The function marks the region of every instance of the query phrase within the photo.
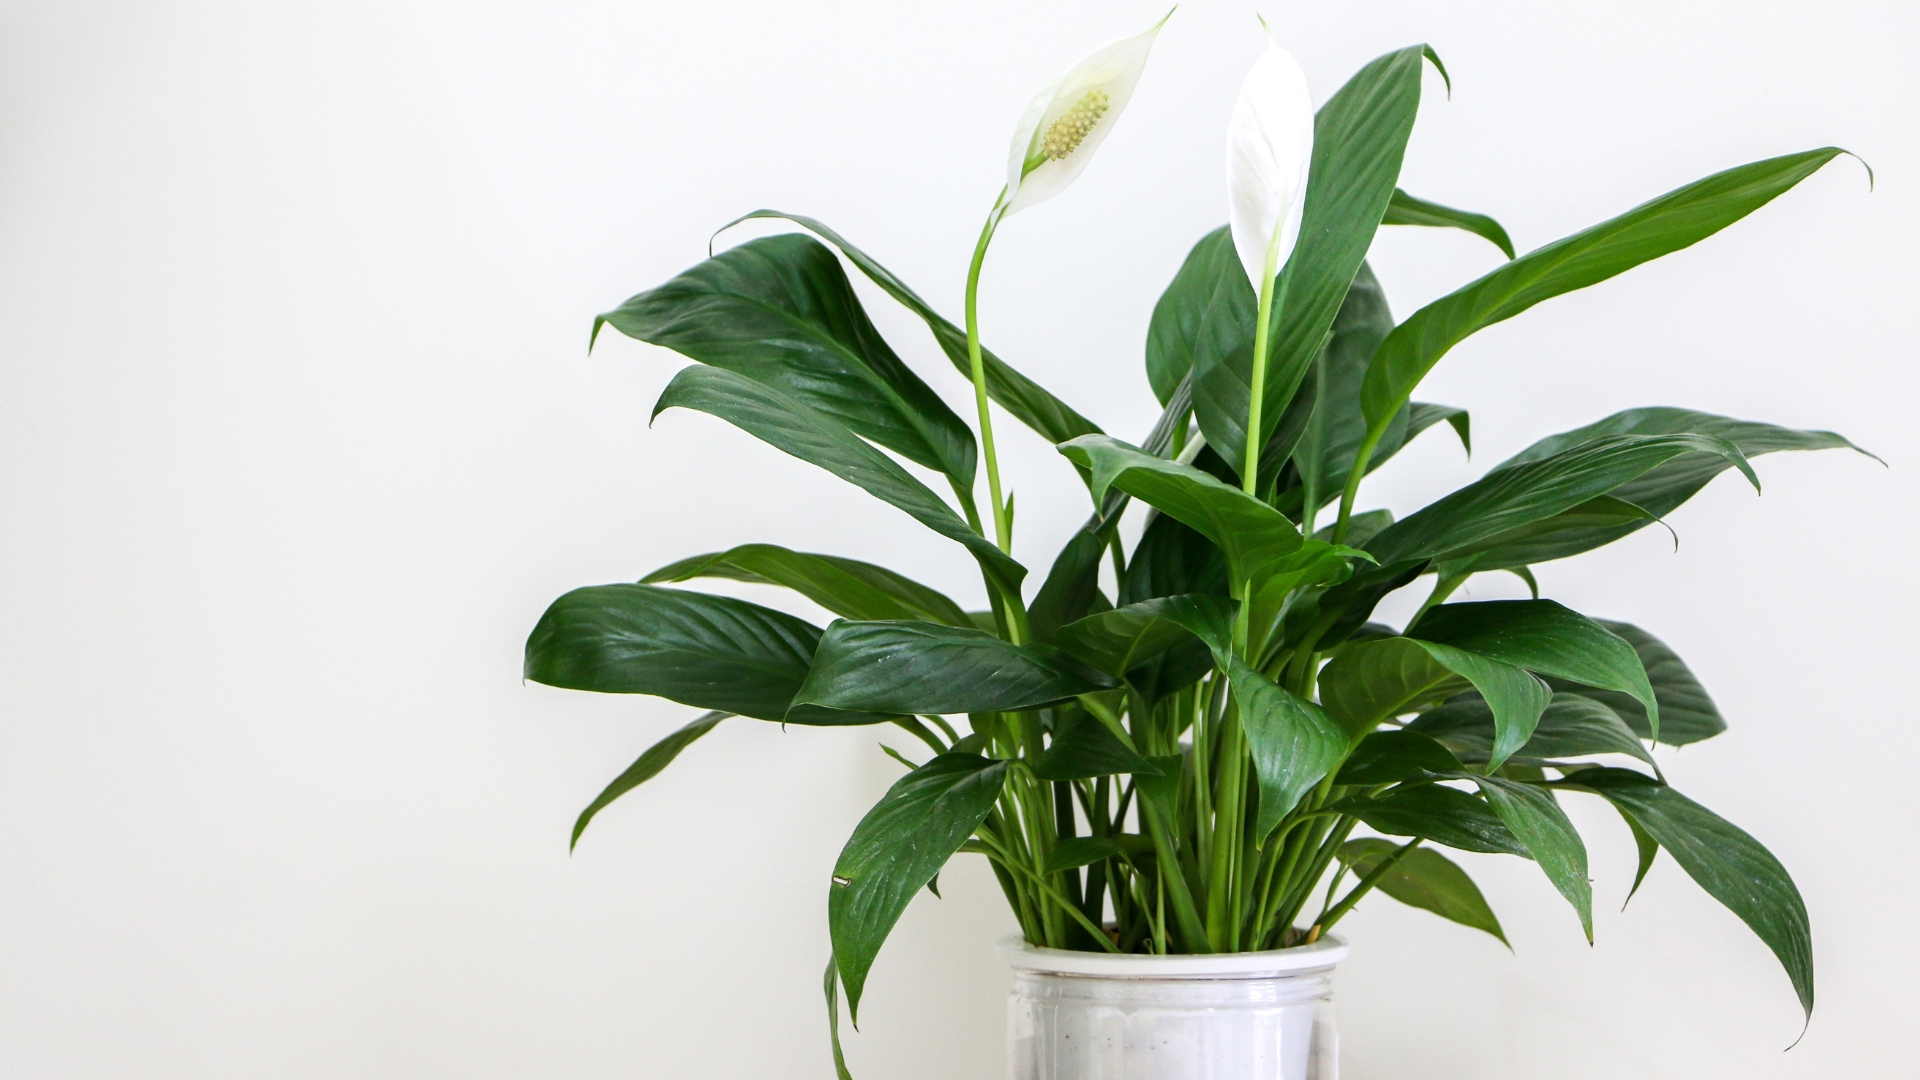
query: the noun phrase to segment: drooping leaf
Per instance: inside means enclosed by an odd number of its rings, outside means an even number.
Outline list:
[[[1310,622],[1331,617],[1331,623],[1319,639],[1318,648],[1323,651],[1332,649],[1344,642],[1366,622],[1380,601],[1386,596],[1411,582],[1427,569],[1429,560],[1404,560],[1380,565],[1359,564],[1350,578],[1328,588],[1318,596],[1296,605],[1287,616],[1289,634]]]
[[[1630,644],[1597,623],[1550,600],[1515,600],[1441,604],[1429,610],[1407,633],[1416,638],[1448,644],[1542,674],[1628,694],[1646,708],[1653,731],[1658,729],[1658,702],[1638,654]],[[1509,747],[1503,743],[1496,746],[1495,763],[1523,746],[1524,740]]]
[[[1339,765],[1351,744],[1344,731],[1329,718],[1320,706],[1300,698],[1237,658],[1229,658],[1228,673],[1237,709],[1259,782],[1260,795],[1255,837],[1264,839],[1303,796]]]
[[[1658,704],[1659,730],[1657,741],[1676,746],[1704,740],[1724,731],[1727,725],[1705,689],[1678,655],[1658,638],[1631,624],[1597,619],[1605,629],[1629,643],[1642,662]],[[1628,694],[1596,688],[1565,679],[1550,679],[1556,690],[1566,690],[1596,699],[1617,713],[1640,738],[1655,738],[1644,707]]]
[[[1533,765],[1596,754],[1615,753],[1631,755],[1654,766],[1652,755],[1615,711],[1592,698],[1572,693],[1558,692],[1554,694],[1528,742],[1508,760],[1516,764]],[[1407,726],[1407,731],[1420,733],[1442,741],[1464,760],[1479,763],[1491,758],[1496,734],[1491,713],[1483,699],[1466,695],[1423,713]]]
[[[618,798],[661,772],[687,747],[732,714],[720,711],[710,711],[673,732],[650,747],[611,783],[579,814],[570,839],[570,851],[575,846],[587,826],[597,813]]]
[[[1493,715],[1496,737],[1490,768],[1498,766],[1529,740],[1551,697],[1548,685],[1519,665],[1470,649],[1420,639],[1402,637],[1426,651],[1436,662],[1468,680],[1487,702]]]
[[[1433,784],[1396,787],[1374,798],[1355,797],[1341,800],[1331,805],[1333,810],[1356,817],[1376,831],[1395,836],[1416,836],[1461,850],[1532,857],[1526,847],[1485,801],[1458,790]]]
[[[1370,430],[1383,428],[1433,366],[1457,343],[1481,329],[1514,316],[1541,301],[1603,281],[1640,264],[1692,245],[1753,212],[1820,168],[1843,151],[1830,147],[1750,163],[1694,182],[1593,227],[1520,257],[1421,309],[1393,331],[1372,360],[1361,395]]]
[[[795,697],[796,703],[811,703],[833,708],[920,714],[978,713],[1027,709],[1117,685],[1117,681],[1046,645],[1015,646],[984,631],[911,621],[859,622],[836,620],[821,638],[811,669]]]
[[[1804,903],[1786,868],[1752,836],[1677,792],[1635,771],[1613,769],[1587,769],[1574,774],[1569,781],[1603,796],[1640,825],[1704,890],[1740,917],[1772,950],[1785,969],[1809,1018],[1814,1004],[1814,979],[1810,927]]]
[[[1396,188],[1383,221],[1383,225],[1442,227],[1458,228],[1479,236],[1498,247],[1510,261],[1516,257],[1515,249],[1504,228],[1494,219],[1486,215],[1459,210],[1416,198]]]
[[[1417,435],[1433,425],[1444,421],[1452,428],[1466,451],[1471,452],[1471,436],[1470,415],[1467,410],[1456,407],[1422,402],[1411,402],[1408,407],[1408,432],[1405,440],[1410,441]]]
[[[556,600],[538,622],[526,645],[525,678],[564,689],[656,695],[689,705],[766,720],[829,726],[885,722],[888,716],[820,708],[790,708],[806,676],[822,631],[803,620],[740,600],[647,585],[616,584],[575,589]]]
[[[830,954],[825,974],[823,987],[829,1021],[831,1045],[837,1080],[853,1080],[846,1064],[840,1038],[838,999],[838,971],[836,959]]]
[[[1547,458],[1494,471],[1393,524],[1371,539],[1368,548],[1383,564],[1402,560],[1446,557],[1455,552],[1471,550],[1474,544],[1549,518],[1610,492],[1661,464],[1690,453],[1718,454],[1741,469],[1758,488],[1758,480],[1737,447],[1727,440],[1711,435],[1676,434],[1651,436],[1613,436],[1584,443]]]
[[[1301,547],[1301,537],[1291,522],[1266,503],[1193,467],[1168,461],[1104,436],[1090,435],[1060,445],[1063,455],[1093,472],[1093,494],[1098,500],[1111,485],[1176,518],[1210,539],[1224,554],[1235,581],[1261,581],[1280,561]]]
[[[1427,650],[1404,638],[1392,637],[1350,646],[1334,657],[1319,673],[1320,698],[1328,714],[1346,731],[1350,739],[1357,742],[1387,720],[1438,702],[1471,686],[1465,679],[1434,659]]]
[[[1062,708],[1056,712],[1055,726],[1046,749],[1030,762],[1034,775],[1043,780],[1055,781],[1084,779],[1119,774],[1158,775],[1158,767],[1131,749],[1097,720],[1079,708]]]
[[[754,239],[702,262],[661,286],[635,296],[595,321],[595,335],[602,325],[780,389],[858,433],[925,467],[947,473],[964,488],[973,484],[976,450],[972,432],[946,404],[900,360],[872,325],[832,251],[802,233]]]
[[[1182,622],[1175,619],[1176,612],[1197,604],[1230,611],[1229,603],[1209,596],[1159,598],[1092,615],[1060,629],[1054,641],[1063,650],[1098,669],[1113,675],[1122,675],[1138,665],[1195,636]]]
[[[880,947],[916,892],[926,885],[978,827],[992,809],[1006,778],[1007,762],[963,753],[948,753],[940,756],[896,782],[856,827],[836,863],[829,895],[829,924],[837,966],[846,991],[850,1017],[857,1023],[857,1011],[865,980]]]
[[[1497,777],[1462,773],[1460,778],[1470,778],[1483,791],[1488,803],[1513,834],[1520,839],[1552,883],[1576,910],[1588,942],[1593,941],[1591,892],[1586,851],[1578,833],[1549,790]]]
[[[983,347],[983,364],[990,398],[1049,442],[1057,444],[1084,434],[1099,433],[1101,429]],[[964,377],[972,378],[965,332],[936,313],[930,306],[888,270],[819,221],[808,217],[761,209],[733,221],[727,227],[749,219],[776,218],[795,222],[832,244],[880,288],[925,321],[942,350]]]
[[[1623,906],[1623,910],[1644,881],[1648,872],[1656,860],[1660,848],[1659,844],[1639,823],[1633,816],[1624,810],[1620,810],[1621,817],[1628,826],[1636,845],[1637,863],[1635,878]]]
[[[916,619],[960,626],[972,625],[964,610],[944,595],[881,566],[842,557],[797,552],[772,544],[744,544],[723,552],[694,556],[658,569],[641,580],[643,584],[684,581],[703,576],[789,587],[840,617],[863,620]]]
[[[1299,242],[1276,283],[1273,339],[1270,346],[1259,445],[1264,445],[1327,336],[1391,200],[1419,102],[1424,60],[1433,56],[1423,44],[1399,50],[1368,63],[1322,106],[1316,118],[1313,154]],[[1245,458],[1253,330],[1258,298],[1241,272],[1233,288],[1224,277],[1216,289],[1195,341],[1192,377],[1195,416],[1210,445],[1236,470]]]
[[[891,459],[840,424],[781,391],[720,368],[693,366],[679,372],[664,390],[653,411],[655,417],[668,408],[685,407],[717,416],[791,455],[821,467],[897,507],[936,532],[964,545],[1003,591],[1015,596],[1026,570],[964,522],[943,500]]]
[[[1447,746],[1424,733],[1402,730],[1374,732],[1362,738],[1342,764],[1336,783],[1341,786],[1371,786],[1396,783],[1428,773],[1441,774],[1462,771],[1461,762]]]
[[[1511,948],[1497,919],[1478,888],[1461,868],[1436,851],[1422,847],[1408,852],[1377,882],[1376,888],[1400,902],[1428,911],[1460,924],[1486,932]],[[1366,877],[1400,846],[1375,837],[1346,842],[1339,851],[1339,857],[1358,877]]]
[[[1227,226],[1221,226],[1197,242],[1156,304],[1150,322],[1145,353],[1148,382],[1163,407],[1170,401],[1177,386],[1190,372],[1201,321],[1221,279],[1230,274],[1245,280]]]
[[[1645,508],[1610,495],[1601,495],[1558,513],[1457,548],[1440,556],[1438,571],[1458,575],[1502,569],[1514,570],[1579,554],[1638,529],[1657,519]]]

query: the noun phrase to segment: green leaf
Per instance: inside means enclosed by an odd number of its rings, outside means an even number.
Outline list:
[[[1057,710],[1054,728],[1046,750],[1031,762],[1035,777],[1051,781],[1086,779],[1117,774],[1137,774],[1156,775],[1159,770],[1152,762],[1138,754],[1098,721],[1081,709],[1068,707]]]
[[[1462,773],[1459,778],[1472,779],[1509,830],[1521,840],[1557,890],[1574,906],[1589,944],[1593,941],[1591,892],[1586,851],[1578,833],[1549,790],[1496,777]]]
[[[1420,99],[1423,61],[1431,52],[1422,44],[1384,55],[1360,70],[1319,110],[1298,244],[1277,281],[1259,445],[1264,444],[1321,348],[1391,201]],[[1192,387],[1195,416],[1211,447],[1237,469],[1245,457],[1252,346],[1257,297],[1242,273],[1221,278],[1204,317],[1193,353]]]
[[[1061,551],[1029,608],[1029,624],[1035,640],[1052,644],[1061,626],[1081,619],[1106,604],[1099,588],[1099,569],[1108,544],[1105,533],[1095,525],[1075,531]]]
[[[878,951],[914,894],[928,883],[990,813],[1006,779],[1007,763],[970,754],[951,753],[942,755],[895,783],[857,826],[836,862],[829,897],[829,923],[837,967],[846,990],[850,1016],[857,1025],[857,1010],[865,980]]]
[[[684,749],[733,714],[722,711],[710,711],[673,732],[650,747],[598,795],[579,815],[570,838],[569,851],[574,848],[585,829],[598,812],[626,793],[663,771]]]
[[[1508,760],[1516,764],[1539,765],[1566,758],[1608,753],[1628,754],[1654,766],[1652,755],[1615,711],[1597,700],[1574,693],[1556,692],[1551,699],[1528,742]],[[1464,696],[1426,712],[1407,726],[1407,732],[1416,732],[1440,740],[1466,761],[1485,762],[1492,756],[1495,734],[1492,715],[1483,698]]]
[[[1118,601],[1123,606],[1164,596],[1191,594],[1228,595],[1229,585],[1225,557],[1210,540],[1174,517],[1153,511],[1127,563],[1126,572],[1120,583]]]
[[[1404,638],[1425,650],[1436,662],[1468,680],[1489,704],[1497,733],[1494,754],[1489,767],[1496,767],[1528,741],[1551,697],[1551,690],[1546,684],[1519,665],[1464,648],[1417,639]]]
[[[1231,603],[1212,596],[1184,596],[1159,598],[1092,615],[1061,628],[1054,639],[1057,646],[1099,670],[1118,676],[1196,635],[1184,624],[1197,617],[1213,619],[1224,618],[1230,634],[1230,619]]]
[[[1334,803],[1330,809],[1356,817],[1376,831],[1390,835],[1418,837],[1461,850],[1531,857],[1528,850],[1486,802],[1462,791],[1433,784],[1397,787],[1376,798],[1347,798]]]
[[[973,484],[977,448],[971,431],[921,379],[905,366],[870,322],[834,254],[810,236],[789,234],[756,239],[713,257],[595,319],[595,336],[602,325],[779,389],[866,437],[925,467],[949,474],[964,489]]]
[[[1416,198],[1402,190],[1396,189],[1383,220],[1382,225],[1396,225],[1458,228],[1482,237],[1495,245],[1510,261],[1516,257],[1515,249],[1504,228],[1490,216],[1455,209]]]
[[[828,627],[814,656],[812,668],[794,700],[837,708],[921,714],[951,714],[1021,710],[1116,686],[1116,680],[1083,665],[1056,649],[1035,643],[1018,647],[982,631],[913,621],[861,622],[838,620]]]
[[[1407,633],[1418,638],[1448,644],[1542,674],[1628,694],[1647,709],[1652,730],[1658,731],[1658,704],[1639,655],[1630,644],[1599,624],[1550,600],[1516,600],[1443,604],[1429,610]],[[1496,747],[1496,764],[1525,743],[1524,739],[1509,746],[1503,742]]]
[[[1244,282],[1245,276],[1234,249],[1228,226],[1220,226],[1197,242],[1156,304],[1150,322],[1145,353],[1149,385],[1163,406],[1169,403],[1181,380],[1190,372],[1201,323],[1220,281],[1229,276]]]
[[[1447,746],[1424,733],[1404,730],[1375,732],[1362,739],[1342,764],[1336,783],[1340,786],[1372,786],[1396,783],[1431,773],[1439,774],[1463,771],[1462,763]]]
[[[1601,496],[1664,463],[1690,453],[1717,453],[1741,469],[1758,488],[1758,481],[1738,447],[1726,440],[1712,435],[1674,434],[1650,436],[1615,436],[1583,443],[1548,458],[1498,469],[1393,524],[1371,539],[1368,548],[1383,564],[1408,559],[1452,557],[1455,552],[1472,552],[1477,544],[1549,518]]]
[[[1098,433],[1102,430],[983,347],[981,348],[989,397],[1048,441],[1057,444],[1085,434]],[[928,304],[883,266],[814,218],[761,209],[733,221],[727,227],[749,219],[778,218],[799,224],[832,244],[880,288],[925,321],[942,350],[964,377],[972,378],[965,332],[936,313]]]
[[[723,552],[693,556],[657,570],[643,578],[641,583],[679,582],[702,576],[789,587],[840,617],[865,620],[912,619],[962,626],[972,625],[965,612],[947,596],[885,568],[873,564],[835,556],[797,552],[772,544],[744,544]]]
[[[1740,917],[1772,950],[1785,969],[1809,1019],[1814,1002],[1814,980],[1810,927],[1804,903],[1786,868],[1752,836],[1675,791],[1635,771],[1613,769],[1587,769],[1572,775],[1570,782],[1600,794],[1640,825],[1704,890]]]
[[[1413,402],[1408,407],[1408,432],[1405,440],[1410,441],[1420,433],[1437,423],[1444,421],[1452,427],[1465,450],[1471,454],[1471,439],[1470,416],[1467,410],[1456,407],[1429,403]]]
[[[1427,910],[1462,925],[1487,932],[1511,948],[1498,921],[1479,889],[1461,868],[1436,851],[1422,847],[1404,854],[1377,883],[1377,889],[1410,906]],[[1339,857],[1358,877],[1366,877],[1400,846],[1374,837],[1346,842],[1339,850]]]
[[[1660,848],[1658,843],[1639,823],[1632,815],[1623,810],[1619,810],[1623,820],[1628,826],[1635,842],[1637,853],[1637,865],[1635,878],[1622,910],[1636,893],[1656,859]]]
[[[817,708],[791,708],[793,697],[806,678],[822,631],[803,620],[741,600],[645,585],[617,584],[574,589],[551,604],[525,644],[525,678],[564,689],[656,695],[686,704],[766,720],[829,726],[885,722],[890,717]]]
[[[1100,499],[1111,485],[1187,524],[1213,542],[1226,557],[1233,580],[1261,582],[1284,558],[1301,548],[1302,539],[1292,523],[1268,504],[1191,466],[1168,461],[1105,436],[1086,435],[1058,447],[1066,457],[1093,472],[1093,498]]]
[[[1657,742],[1678,746],[1703,740],[1725,731],[1726,724],[1707,692],[1677,654],[1663,642],[1638,627],[1627,623],[1599,620],[1600,625],[1632,646],[1644,667],[1658,705],[1659,729]],[[1550,679],[1555,688],[1590,697],[1610,707],[1641,738],[1654,739],[1655,735],[1644,707],[1628,694],[1588,686],[1572,680]]]
[[[846,1065],[839,1030],[838,1001],[838,970],[835,958],[830,954],[824,978],[824,995],[826,999],[832,1051],[837,1076],[837,1080],[853,1080]]]
[[[1478,330],[1512,317],[1544,300],[1603,281],[1640,264],[1692,245],[1753,212],[1819,169],[1842,151],[1831,147],[1764,160],[1721,172],[1652,200],[1621,215],[1523,256],[1421,309],[1392,332],[1372,361],[1363,387],[1362,402],[1370,431],[1382,428],[1396,414],[1428,371],[1456,344]]]
[[[1657,519],[1647,509],[1610,495],[1601,495],[1554,515],[1522,525],[1446,553],[1439,568],[1442,573],[1457,575],[1501,569],[1515,570],[1585,552],[1636,530]]]
[[[1437,661],[1427,650],[1407,638],[1391,637],[1353,645],[1341,651],[1321,670],[1318,682],[1321,702],[1329,714],[1345,731],[1356,743],[1386,721],[1440,701],[1471,686],[1465,679]]]
[[[1362,262],[1332,326],[1328,342],[1317,358],[1317,398],[1312,416],[1293,456],[1301,477],[1304,519],[1316,513],[1343,490],[1356,454],[1368,431],[1360,408],[1359,393],[1370,358],[1395,325],[1383,290],[1369,266]],[[1406,442],[1407,415],[1398,417],[1373,454],[1382,464]],[[1347,542],[1365,546],[1351,531]]]
[[[1259,781],[1260,797],[1255,837],[1262,841],[1310,790],[1340,764],[1350,745],[1348,737],[1319,706],[1299,697],[1235,657],[1230,657],[1227,668],[1234,699]]]
[[[938,533],[965,545],[1002,591],[1015,596],[1026,570],[965,523],[946,503],[894,461],[832,419],[780,391],[720,368],[694,366],[677,373],[654,407],[653,416],[671,407],[687,407],[719,417],[793,456],[819,466],[895,506]]]
[[[1118,841],[1104,837],[1079,837],[1060,843],[1049,856],[1043,866],[1043,874],[1050,875],[1089,865],[1121,853],[1122,847]]]

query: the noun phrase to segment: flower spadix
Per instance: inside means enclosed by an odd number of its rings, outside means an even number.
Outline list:
[[[1004,215],[1049,199],[1070,184],[1086,166],[1129,101],[1147,60],[1152,45],[1165,19],[1142,34],[1113,41],[1090,54],[1032,100],[1016,128],[1010,146]]]
[[[1269,39],[1268,46],[1245,80],[1231,117],[1227,151],[1231,236],[1256,294],[1286,263],[1298,238],[1313,146],[1314,112],[1306,77],[1294,57]]]

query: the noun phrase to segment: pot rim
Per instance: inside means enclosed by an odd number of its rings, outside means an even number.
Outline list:
[[[1114,954],[1055,949],[1031,945],[1019,933],[1000,938],[996,947],[1001,959],[1018,972],[1117,978],[1250,978],[1285,976],[1328,970],[1346,958],[1350,948],[1345,940],[1332,933],[1312,944],[1277,950],[1220,954],[1178,955]]]

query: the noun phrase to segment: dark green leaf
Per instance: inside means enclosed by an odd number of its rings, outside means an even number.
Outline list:
[[[789,234],[755,239],[707,260],[659,287],[633,297],[595,321],[595,334],[607,323],[626,334],[779,389],[909,460],[952,476],[963,488],[973,484],[976,450],[972,432],[921,379],[906,367],[873,327],[833,253],[809,236]]]
[[[983,347],[983,361],[989,397],[1048,441],[1056,444],[1084,434],[1098,433],[1102,430]],[[729,224],[757,218],[776,218],[795,222],[831,243],[886,293],[925,321],[943,351],[964,377],[972,378],[964,331],[942,317],[892,273],[822,223],[808,217],[760,209]]]
[[[1590,882],[1586,852],[1580,836],[1549,790],[1497,777],[1461,774],[1462,778],[1471,778],[1480,788],[1499,817],[1522,842],[1556,888],[1575,907],[1588,942],[1593,940]]]
[[[1707,692],[1677,654],[1663,642],[1638,627],[1626,623],[1598,620],[1605,629],[1629,643],[1641,660],[1658,704],[1659,742],[1676,746],[1703,740],[1724,731],[1727,726]],[[1643,705],[1627,694],[1592,687],[1569,680],[1550,680],[1557,690],[1566,690],[1596,699],[1615,711],[1640,738],[1655,738]]]
[[[884,722],[889,717],[817,708],[789,708],[805,678],[822,631],[803,620],[740,600],[644,585],[616,584],[575,589],[556,600],[538,622],[526,645],[525,678],[565,689],[658,695],[684,704],[767,720],[827,726]]]
[[[1057,557],[1046,579],[1029,608],[1029,624],[1035,640],[1051,644],[1060,626],[1083,619],[1103,604],[1098,582],[1101,561],[1109,545],[1105,534],[1096,527],[1087,527],[1075,532]]]
[[[1347,798],[1331,805],[1333,810],[1357,817],[1374,830],[1394,836],[1417,836],[1461,850],[1531,857],[1527,848],[1484,801],[1462,791],[1431,784],[1395,788],[1376,798]]]
[[[1546,518],[1542,518],[1443,554],[1439,572],[1459,575],[1502,569],[1516,570],[1582,553],[1640,528],[1657,519],[1644,508],[1613,496],[1602,495]]]
[[[1446,644],[1402,637],[1421,647],[1438,663],[1469,681],[1490,706],[1496,730],[1495,750],[1489,765],[1498,766],[1528,741],[1551,697],[1551,690],[1546,684],[1519,665],[1475,651]]]
[[[1439,853],[1423,847],[1405,853],[1376,885],[1379,890],[1407,905],[1427,910],[1462,925],[1487,932],[1511,948],[1498,921],[1478,888],[1462,869]],[[1338,856],[1357,876],[1366,877],[1400,846],[1374,837],[1346,842]]]
[[[1342,765],[1336,783],[1342,786],[1372,786],[1396,783],[1428,773],[1449,773],[1463,770],[1461,762],[1446,746],[1425,734],[1408,731],[1383,731],[1369,734],[1358,743]]]
[[[1639,823],[1633,816],[1623,809],[1619,811],[1623,819],[1628,826],[1636,844],[1637,864],[1635,878],[1626,900],[1623,904],[1623,910],[1641,885],[1656,859],[1659,851],[1659,844]]]
[[[912,621],[858,622],[839,620],[831,624],[821,640],[805,683],[796,694],[796,701],[838,708],[921,714],[949,714],[1022,710],[1117,685],[1115,680],[1079,663],[1058,650],[1038,643],[1018,647],[982,631]]]
[[[1637,736],[1611,708],[1591,698],[1572,693],[1555,692],[1528,742],[1510,760],[1517,764],[1538,765],[1560,759],[1607,753],[1629,754],[1653,766],[1653,758]],[[1485,762],[1491,757],[1495,736],[1492,714],[1478,696],[1464,696],[1420,715],[1406,730],[1426,734],[1446,744],[1466,761]]]
[[[671,763],[685,748],[733,714],[721,711],[710,711],[685,725],[654,744],[603,790],[578,817],[570,839],[570,851],[575,846],[587,826],[597,813],[622,795],[655,776]]]
[[[1444,700],[1471,685],[1464,678],[1437,662],[1427,650],[1405,638],[1393,637],[1354,645],[1340,652],[1322,669],[1319,679],[1320,698],[1329,715],[1357,742],[1387,720]]]
[[[1255,837],[1263,840],[1300,799],[1341,763],[1351,743],[1345,734],[1319,706],[1288,691],[1239,659],[1229,657],[1228,672],[1236,706],[1259,781],[1260,795]]]
[[[1095,614],[1061,628],[1054,639],[1057,646],[1098,669],[1114,675],[1121,675],[1138,665],[1193,637],[1193,633],[1173,617],[1176,608],[1184,610],[1195,605],[1227,610],[1230,606],[1214,597],[1165,597]]]
[[[1429,403],[1413,402],[1408,407],[1408,430],[1405,441],[1410,441],[1420,433],[1437,423],[1444,421],[1452,427],[1465,450],[1471,454],[1471,439],[1470,416],[1467,410],[1456,407]]]
[[[789,454],[826,469],[900,509],[938,533],[965,545],[1001,589],[1015,596],[1026,570],[965,523],[946,503],[886,455],[865,442],[837,422],[780,391],[719,368],[694,366],[678,373],[655,404],[653,416],[671,407],[687,407],[719,417]]]
[[[1303,519],[1311,517],[1343,491],[1357,451],[1368,431],[1359,404],[1360,389],[1370,358],[1395,325],[1384,292],[1369,265],[1361,264],[1333,324],[1327,344],[1316,359],[1317,389],[1315,409],[1293,456],[1301,477]],[[1398,416],[1372,456],[1382,464],[1407,440],[1407,415]],[[1366,544],[1349,531],[1347,541],[1361,547]]]
[[[1123,851],[1120,843],[1113,839],[1102,837],[1078,837],[1061,843],[1047,859],[1043,867],[1043,873],[1049,875],[1085,866],[1119,854]]]
[[[642,579],[642,583],[679,582],[702,576],[782,586],[793,589],[840,617],[865,620],[916,619],[960,626],[972,625],[965,612],[947,596],[881,566],[842,557],[797,552],[772,544],[744,544],[723,552],[690,557],[657,570]]]
[[[1554,602],[1543,599],[1446,604],[1430,609],[1407,633],[1412,636],[1451,645],[1546,675],[1628,694],[1648,709],[1653,730],[1658,730],[1658,705],[1642,663],[1633,646],[1597,623]],[[1496,763],[1525,743],[1524,739],[1509,746],[1503,742],[1496,747]]]
[[[1283,559],[1301,547],[1302,539],[1292,523],[1266,503],[1193,467],[1158,458],[1106,436],[1090,435],[1060,445],[1061,453],[1092,472],[1094,498],[1099,499],[1111,485],[1171,515],[1207,537],[1225,554],[1234,581],[1261,581]]]
[[[1145,355],[1149,385],[1163,406],[1169,403],[1176,389],[1192,368],[1194,351],[1202,319],[1220,281],[1230,275],[1244,282],[1245,278],[1226,225],[1205,235],[1191,250],[1176,275],[1155,306],[1149,326]]]
[[[824,990],[829,1020],[832,1052],[838,1080],[853,1080],[846,1065],[839,1032],[838,987],[838,970],[835,958],[831,954],[824,978]]]
[[[1752,836],[1675,791],[1634,771],[1592,768],[1575,773],[1571,781],[1608,799],[1623,813],[1631,816],[1703,889],[1741,918],[1772,949],[1789,976],[1808,1017],[1814,1005],[1814,982],[1810,927],[1804,903],[1786,868]]]
[[[1005,781],[1007,763],[970,754],[944,754],[895,783],[858,824],[835,865],[829,897],[829,924],[840,978],[846,989],[850,1016],[857,1025],[857,1009],[866,978],[878,950],[916,892],[927,884],[990,813]]]
[[[1516,258],[1515,249],[1504,228],[1492,218],[1486,215],[1459,210],[1422,200],[1396,188],[1382,224],[1395,225],[1459,228],[1481,237],[1496,245],[1509,260]]]
[[[1035,776],[1050,781],[1086,779],[1117,774],[1155,774],[1159,771],[1149,760],[1136,753],[1097,720],[1080,708],[1062,708],[1056,712],[1055,728],[1045,751],[1032,761],[1031,766]]]
[[[1717,453],[1741,469],[1759,487],[1749,464],[1734,444],[1717,436],[1676,434],[1653,436],[1615,436],[1584,443],[1545,459],[1498,469],[1393,524],[1372,539],[1368,548],[1383,564],[1401,560],[1443,557],[1475,549],[1473,545],[1556,515],[1610,492],[1661,464],[1690,453]]]
[[[1274,330],[1268,363],[1259,446],[1264,443],[1321,348],[1390,203],[1420,99],[1423,59],[1431,54],[1425,46],[1413,46],[1379,57],[1360,70],[1319,109],[1299,240],[1275,287]],[[1253,331],[1258,298],[1242,273],[1221,278],[1195,342],[1192,377],[1195,416],[1210,445],[1237,469],[1245,455]]]
[[[1423,377],[1454,345],[1480,329],[1512,317],[1543,300],[1603,281],[1635,266],[1694,244],[1749,214],[1810,175],[1842,151],[1831,147],[1751,163],[1697,181],[1584,231],[1527,254],[1423,308],[1394,330],[1372,360],[1361,397],[1370,430],[1382,429],[1404,404]]]
[[[1228,575],[1225,557],[1211,541],[1173,516],[1156,513],[1152,515],[1130,557],[1119,590],[1119,603],[1123,606],[1164,596],[1191,594],[1228,595]]]

